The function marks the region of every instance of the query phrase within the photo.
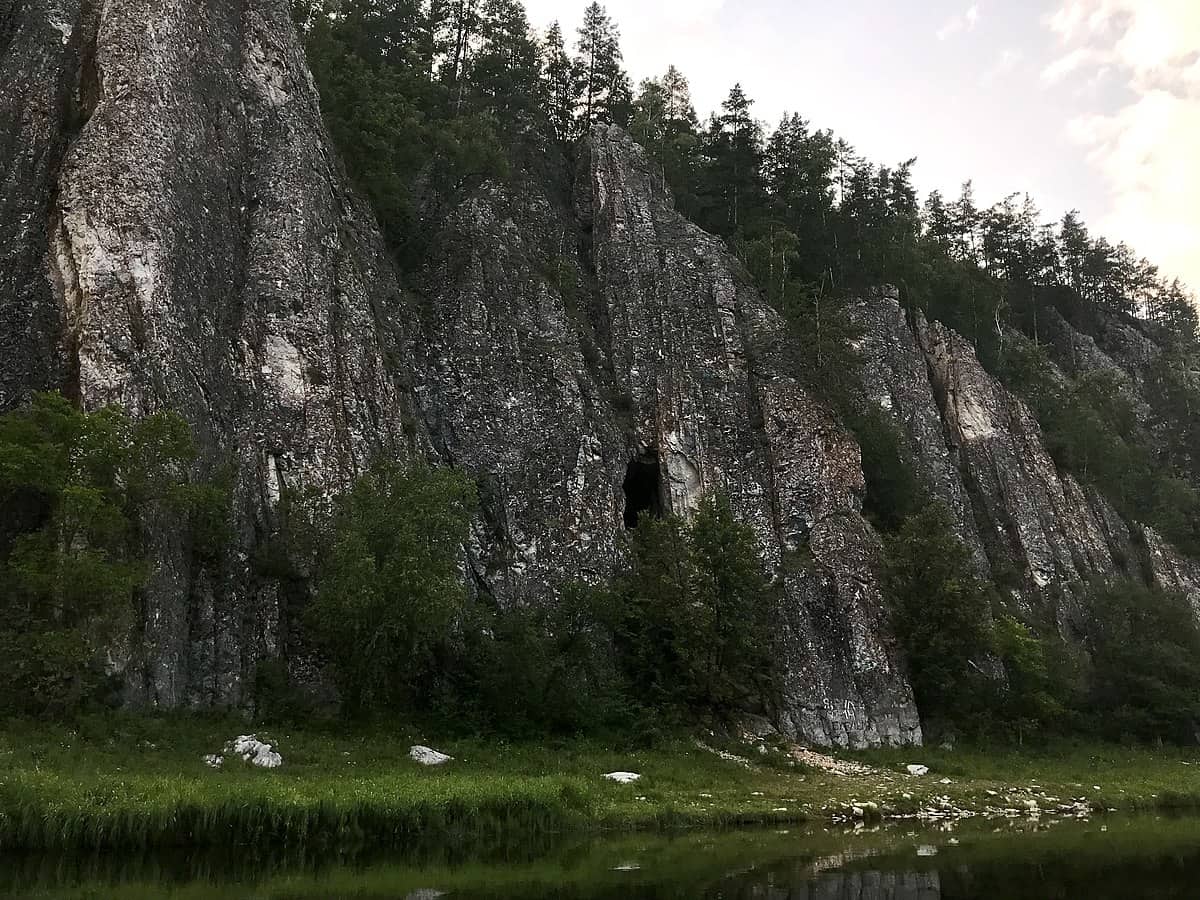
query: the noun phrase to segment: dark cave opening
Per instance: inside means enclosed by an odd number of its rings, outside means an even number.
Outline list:
[[[632,460],[629,464],[623,486],[626,501],[625,505],[624,524],[627,529],[635,529],[643,515],[661,519],[663,513],[663,500],[660,479],[660,465],[657,452],[652,450]]]

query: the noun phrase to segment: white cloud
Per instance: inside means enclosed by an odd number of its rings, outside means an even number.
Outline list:
[[[1101,53],[1089,47],[1080,47],[1066,53],[1047,66],[1042,73],[1043,80],[1052,84],[1058,83],[1082,69],[1094,63],[1110,60],[1112,55]]]
[[[935,33],[939,41],[945,41],[956,35],[965,31],[973,31],[978,24],[981,16],[980,4],[976,3],[967,9],[964,13],[953,16]]]
[[[1182,277],[1195,288],[1200,288],[1200,153],[1200,4],[1193,0],[1064,0],[1047,22],[1063,44],[1064,55],[1042,72],[1045,81],[1056,84],[1077,76],[1094,86],[1117,79],[1133,98],[1122,106],[1078,117],[1068,124],[1069,135],[1088,151],[1088,159],[1105,180],[1111,193],[1108,211],[1098,230],[1128,242],[1161,265],[1165,273]]]
[[[1001,78],[1016,71],[1025,58],[1025,53],[1019,48],[1007,48],[1001,53],[996,62],[981,75],[980,82],[985,87],[994,84]]]

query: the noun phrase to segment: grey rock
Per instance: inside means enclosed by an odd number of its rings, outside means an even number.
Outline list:
[[[182,523],[155,509],[142,524],[155,565],[140,626],[108,652],[131,705],[247,706],[258,661],[280,657],[307,678],[320,678],[289,620],[298,602],[252,563],[278,528],[278,505],[290,489],[332,495],[374,458],[428,457],[476,475],[483,500],[463,560],[470,589],[503,607],[555,602],[568,580],[602,580],[622,563],[628,484],[642,512],[689,514],[704,495],[722,490],[757,537],[765,569],[780,583],[784,697],[769,727],[814,744],[854,747],[920,742],[920,724],[878,580],[882,542],[863,516],[862,455],[850,432],[790,371],[787,330],[723,243],[681,218],[641,149],[620,129],[598,128],[578,148],[576,165],[544,146],[525,153],[508,181],[475,188],[441,216],[425,266],[401,285],[370,213],[353,193],[329,142],[286,0],[108,0],[0,0],[0,411],[38,390],[61,389],[89,409],[118,402],[137,414],[176,409],[193,425],[202,449],[198,476],[232,465],[234,551],[220,565],[194,559]],[[857,304],[868,402],[889,414],[915,453],[918,478],[948,507],[981,575],[997,576],[1029,608],[1050,613],[1066,634],[1087,628],[1081,584],[1127,570],[1145,542],[1155,578],[1200,600],[1200,568],[1152,534],[1123,521],[1101,497],[1055,469],[1031,412],[984,371],[968,342],[939,324],[904,317],[892,291]],[[1111,370],[1134,396],[1156,352],[1139,333],[1113,326],[1100,340],[1069,334],[1063,322],[1057,335],[1076,366]]]
[[[1117,569],[1103,524],[1087,494],[1073,478],[1059,472],[1042,442],[1041,430],[1029,408],[984,371],[968,341],[939,323],[926,323],[918,335],[930,368],[931,380],[953,446],[958,450],[966,488],[974,503],[977,525],[992,560],[994,572],[1010,565],[1019,583],[1013,586],[1022,601],[1058,622],[1060,630],[1083,629],[1087,623],[1079,589],[1092,578],[1110,575]]]
[[[0,199],[0,312],[6,349],[0,360],[0,404],[9,405],[32,390],[60,388],[89,408],[117,402],[136,414],[174,408],[191,422],[204,449],[203,470],[236,463],[234,520],[240,547],[222,572],[196,568],[169,522],[146,523],[155,563],[143,635],[124,660],[130,701],[166,706],[242,703],[257,659],[278,652],[280,609],[274,585],[261,583],[248,563],[256,547],[274,527],[273,509],[287,485],[329,486],[343,482],[372,452],[406,453],[402,396],[386,366],[384,341],[399,292],[370,217],[348,190],[324,132],[311,79],[284,0],[245,4],[147,0],[28,3],[11,0],[0,11],[0,123],[4,186]]]
[[[864,404],[882,413],[896,425],[916,468],[915,473],[932,498],[942,503],[950,513],[959,537],[971,551],[980,578],[990,577],[990,563],[977,527],[969,496],[962,477],[959,446],[949,435],[931,383],[929,362],[916,336],[929,326],[918,312],[912,325],[900,305],[898,292],[893,288],[884,289],[850,306],[852,319],[862,333],[859,349],[863,372]]]

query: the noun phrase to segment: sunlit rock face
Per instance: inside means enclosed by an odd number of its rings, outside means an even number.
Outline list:
[[[1064,637],[1079,639],[1088,631],[1087,587],[1094,582],[1127,577],[1147,577],[1161,588],[1185,592],[1200,615],[1200,566],[1142,524],[1126,522],[1099,492],[1058,469],[1045,446],[1041,430],[1029,408],[984,369],[969,342],[945,326],[902,311],[895,296],[886,291],[853,307],[856,324],[862,329],[866,401],[883,410],[899,428],[915,458],[916,472],[930,496],[950,509],[959,536],[974,553],[978,567],[1039,621],[1054,622]],[[1114,323],[1106,328],[1105,341],[1112,353],[1056,316],[1046,323],[1046,336],[1052,343],[1058,374],[1100,372],[1113,379],[1143,423],[1148,417],[1144,370],[1161,351],[1133,329]]]
[[[972,551],[981,573],[993,577],[1031,612],[1048,615],[1065,632],[1081,634],[1087,625],[1081,590],[1091,578],[1115,575],[1119,568],[1113,548],[1128,549],[1129,531],[1103,499],[1058,470],[1043,443],[1041,431],[1031,411],[983,368],[969,342],[943,325],[901,312],[897,299],[883,294],[855,307],[855,317],[863,333],[867,393],[897,424],[916,460],[916,471],[931,496],[949,508],[959,536]]]

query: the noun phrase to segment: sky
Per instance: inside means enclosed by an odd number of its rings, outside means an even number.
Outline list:
[[[979,203],[996,202],[1013,193],[1030,193],[1049,221],[1078,208],[1094,233],[1128,243],[1172,276],[1200,291],[1200,0],[792,0],[608,0],[607,9],[621,29],[626,64],[635,82],[676,65],[689,78],[698,112],[705,118],[739,81],[756,104],[755,115],[771,128],[785,112],[798,112],[818,128],[831,128],[873,162],[893,164],[917,157],[916,182],[923,193],[935,189],[956,197],[963,181],[973,179]],[[540,30],[556,19],[573,35],[587,0],[525,0],[531,23]]]

